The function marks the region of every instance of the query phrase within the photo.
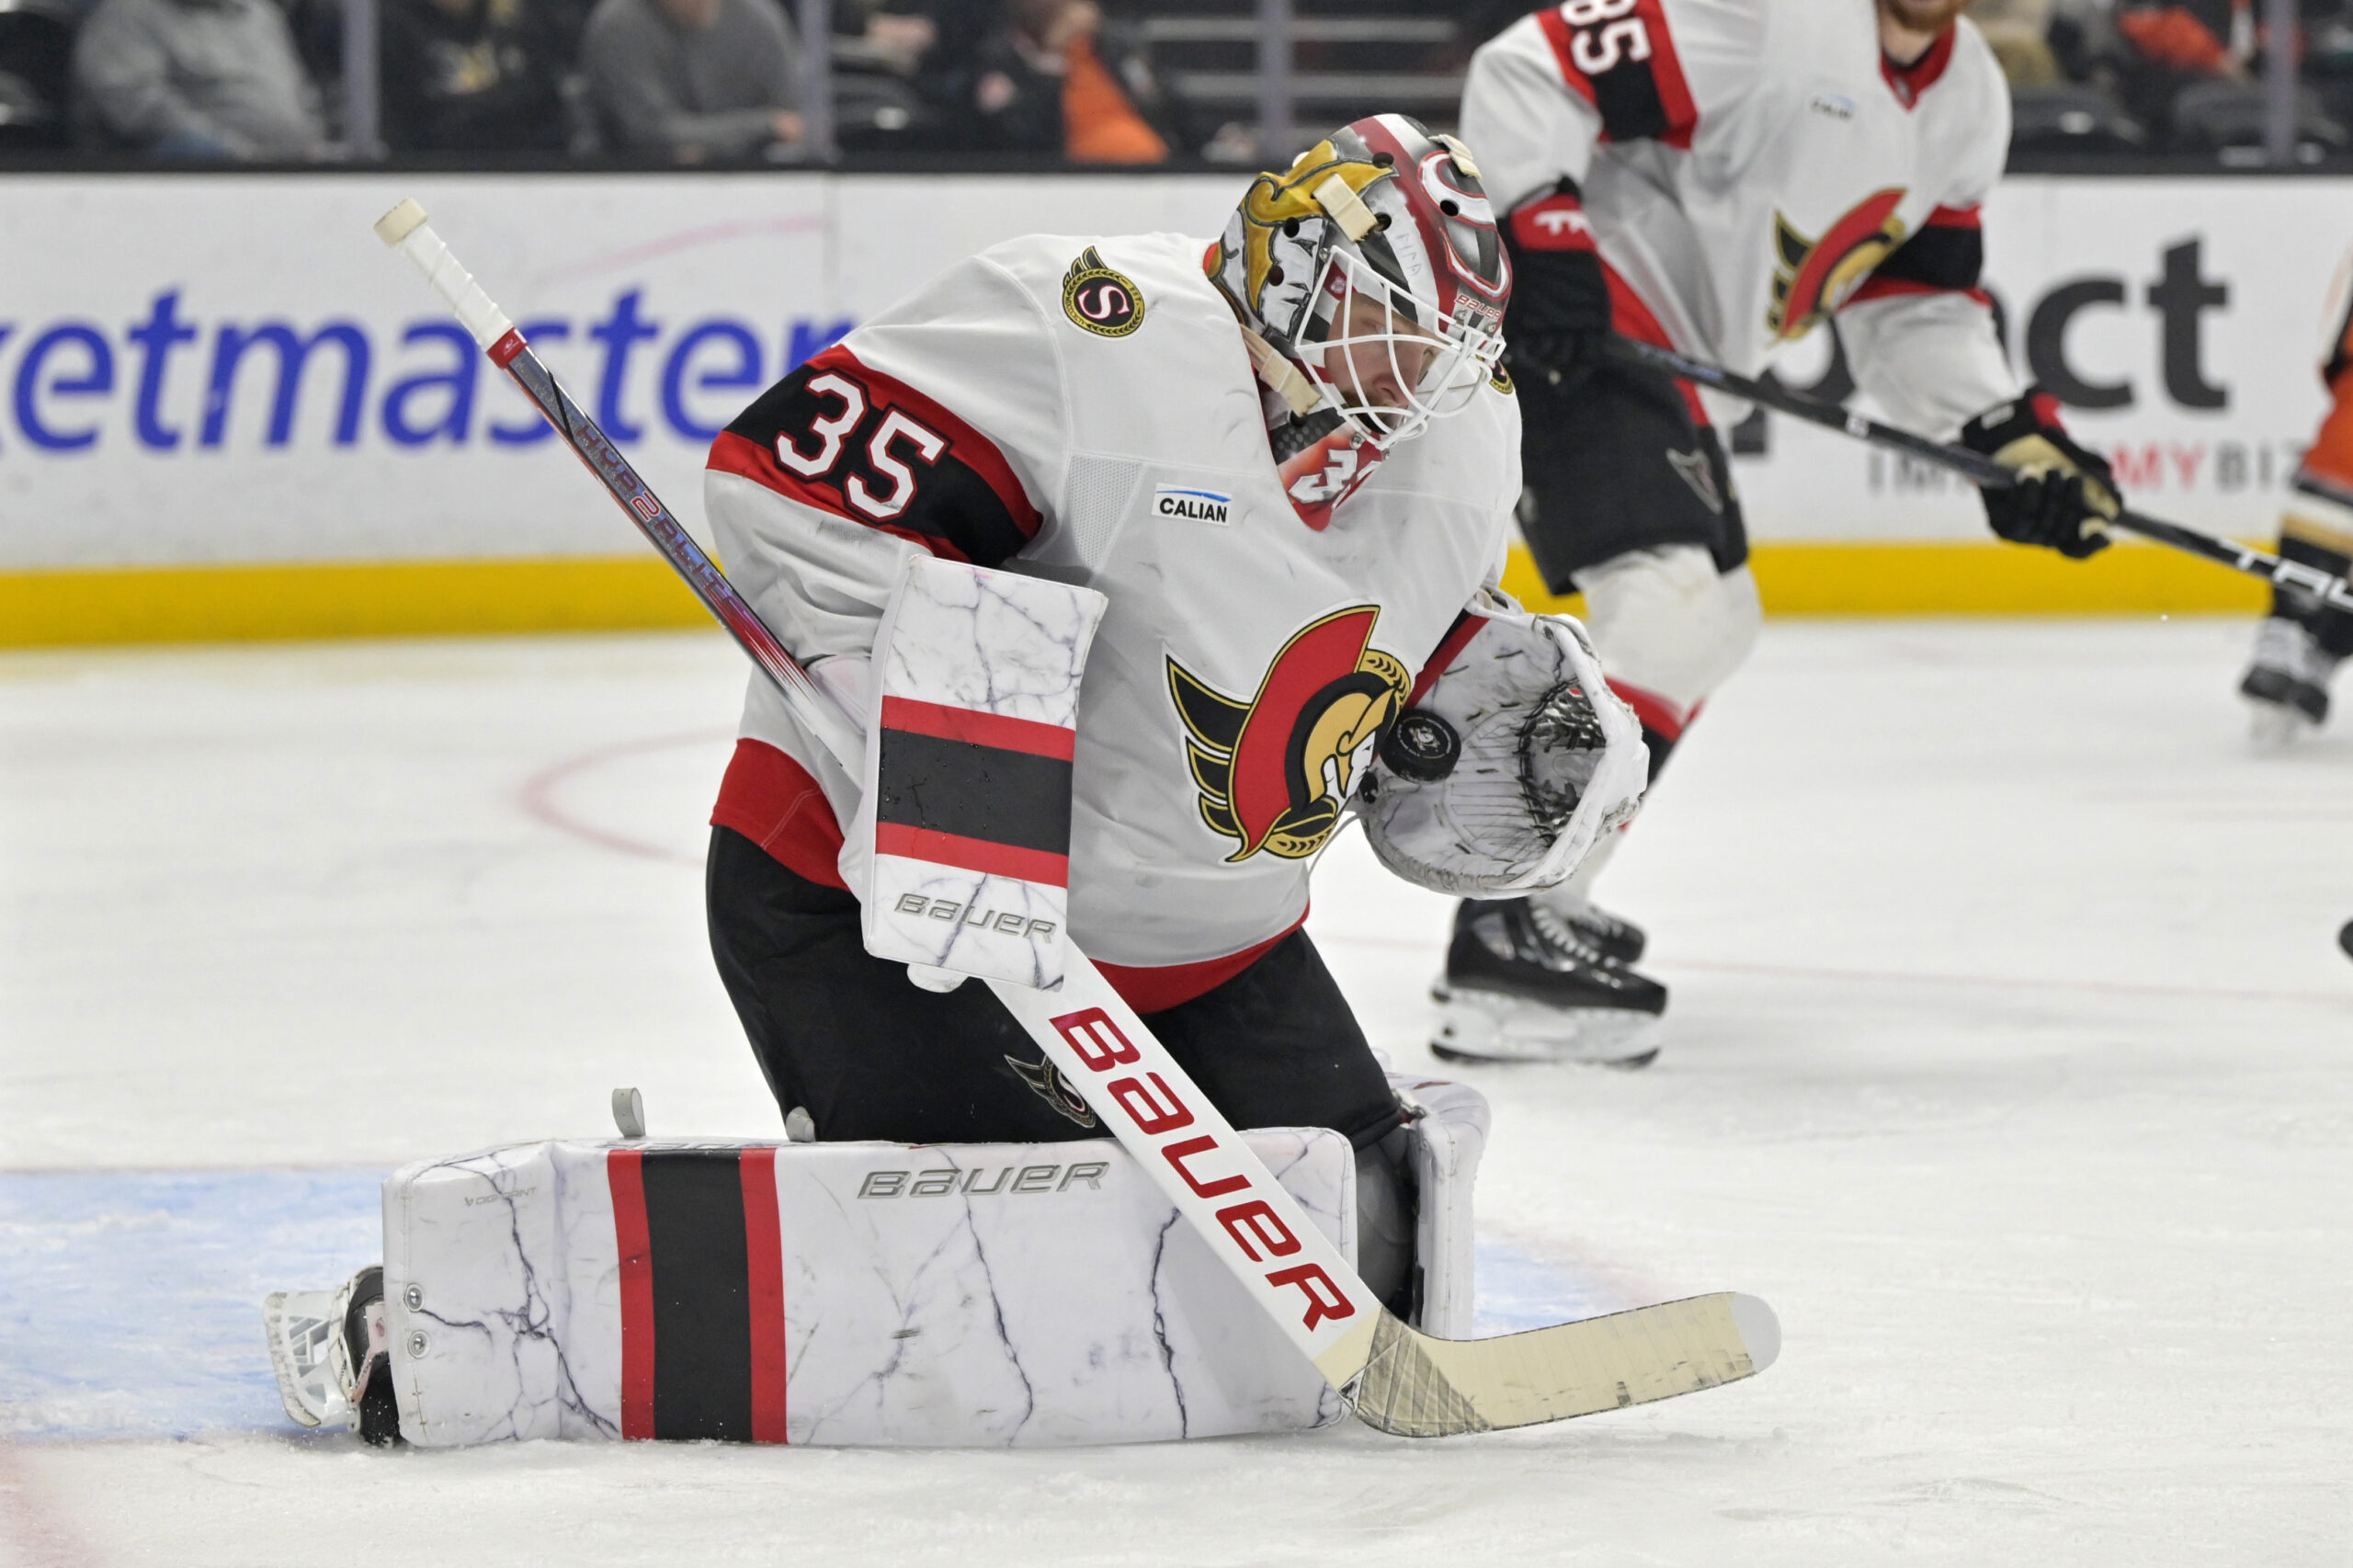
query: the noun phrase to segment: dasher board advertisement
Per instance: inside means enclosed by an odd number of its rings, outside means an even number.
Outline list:
[[[1096,236],[1155,230],[1212,235],[1244,176],[774,175],[0,176],[0,571],[236,562],[314,562],[624,554],[639,548],[626,525],[416,279],[378,244],[369,223],[405,195],[421,199],[442,233],[663,496],[688,519],[699,517],[699,469],[711,437],[764,386],[955,259],[1020,233]],[[2261,537],[2320,411],[2318,320],[2333,268],[2353,241],[2353,180],[2029,177],[2006,181],[1985,210],[1988,280],[2021,372],[2059,388],[2079,437],[2112,457],[2126,489],[2143,508],[2215,531]],[[1956,483],[1783,418],[1750,426],[1737,473],[1752,533],[1761,540],[1984,540],[1979,505]],[[1828,335],[1819,331],[1789,349],[1777,373],[1798,386],[1837,383]]]

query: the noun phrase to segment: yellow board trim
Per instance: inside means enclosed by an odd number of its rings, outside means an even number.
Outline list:
[[[1757,543],[1750,563],[1768,615],[1813,617],[2212,614],[2259,614],[2268,602],[2268,588],[2261,581],[2168,548],[2127,542],[2084,562],[2070,562],[2051,551],[1990,541],[1881,543]],[[1524,548],[1515,546],[1503,585],[1531,608],[1578,614],[1580,597],[1551,596]]]
[[[661,559],[643,556],[0,572],[0,645],[12,647],[686,628],[707,624],[709,617]],[[2085,563],[1997,542],[1762,543],[1752,563],[1768,614],[1793,616],[2259,614],[2267,593],[2261,583],[2162,547],[2122,544]],[[1524,550],[1515,547],[1505,586],[1531,608],[1574,611],[1579,601],[1550,596]]]
[[[213,566],[0,573],[0,646],[246,641],[672,628],[710,624],[710,617],[662,559],[648,554],[621,557]]]

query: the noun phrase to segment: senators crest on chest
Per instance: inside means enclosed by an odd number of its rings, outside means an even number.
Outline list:
[[[1245,698],[1222,692],[1168,656],[1168,682],[1203,823],[1234,846],[1226,860],[1237,863],[1262,853],[1302,859],[1323,846],[1338,825],[1341,811],[1373,746],[1404,705],[1413,682],[1401,659],[1370,645],[1381,609],[1366,604],[1327,614],[1294,633],[1267,666],[1255,693]]]
[[[1895,213],[1906,192],[1898,187],[1878,190],[1850,208],[1815,237],[1810,237],[1779,210],[1774,213],[1775,274],[1767,324],[1779,339],[1795,339],[1837,308],[1904,239],[1907,226]]]

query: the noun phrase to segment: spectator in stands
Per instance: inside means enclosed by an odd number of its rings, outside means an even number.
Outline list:
[[[983,146],[1002,150],[1061,153],[1074,162],[1142,165],[1166,161],[1176,129],[1165,116],[1174,108],[1154,79],[1141,45],[1108,30],[1095,0],[1006,0],[1001,25],[981,43],[963,101]]]
[[[620,150],[658,155],[679,165],[743,160],[776,146],[796,146],[801,139],[800,50],[778,0],[599,0],[587,22],[582,60],[600,117]]]
[[[2145,118],[2168,126],[2170,144],[2181,151],[2261,146],[2270,109],[2261,79],[2268,35],[2256,0],[2120,0],[2114,17],[2115,29],[2127,46],[2121,85],[2128,102]],[[2294,136],[2300,142],[2342,149],[2353,138],[2323,109],[2321,98],[2307,85],[2298,86]],[[2299,0],[2291,54],[2302,62],[2309,23],[2325,23],[2342,9],[2342,0]]]
[[[835,64],[886,71],[900,77],[911,77],[921,72],[933,50],[943,43],[968,48],[980,36],[976,29],[961,40],[950,38],[954,24],[975,8],[966,0],[842,0],[832,9]],[[943,18],[951,25],[943,30]]]
[[[405,152],[563,152],[571,139],[558,80],[564,50],[540,0],[385,0],[381,24],[383,134],[391,149]]]
[[[272,0],[100,0],[76,39],[74,56],[76,119],[85,139],[100,146],[138,150],[166,157],[237,160],[306,160],[324,151],[324,132],[316,88],[302,72],[285,15]]]
[[[2256,18],[2251,0],[2124,0],[2117,7],[2113,22],[2119,33],[2143,62],[2168,72],[2193,77],[2245,78],[2256,49]]]
[[[2047,85],[2061,80],[2062,72],[2049,42],[2053,0],[1976,0],[1968,14],[1995,52],[2012,88]]]

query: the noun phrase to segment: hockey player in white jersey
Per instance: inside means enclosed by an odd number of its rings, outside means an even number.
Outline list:
[[[1480,154],[1517,277],[1508,325],[1525,424],[1526,538],[1552,590],[1585,594],[1588,623],[1613,686],[1642,717],[1655,774],[1707,698],[1745,659],[1760,620],[1738,495],[1716,424],[1737,412],[1687,384],[1611,357],[1614,333],[1757,374],[1776,350],[1834,314],[1859,382],[1897,423],[1993,454],[2030,476],[2016,489],[1984,491],[1990,524],[2001,538],[2086,557],[2107,544],[2097,521],[2120,505],[2106,463],[2068,438],[2052,397],[2018,387],[1980,287],[1980,209],[2006,159],[2007,90],[1989,49],[1960,14],[1968,0],[1568,0],[1525,17],[1477,51],[1466,84],[1461,126]],[[1658,1051],[1665,989],[1634,970],[1643,934],[1593,905],[1588,890],[1608,846],[1551,895],[1464,903],[1438,994],[1448,1014],[1435,1048],[1447,1056],[1645,1062]]]
[[[1392,1238],[1411,1234],[1397,1099],[1304,931],[1310,864],[1353,806],[1392,866],[1453,892],[1554,881],[1640,794],[1644,761],[1634,717],[1612,699],[1572,621],[1527,616],[1495,589],[1519,487],[1518,407],[1496,370],[1511,272],[1469,150],[1398,115],[1362,119],[1252,187],[1221,238],[1032,236],[964,260],[764,393],[713,445],[705,494],[728,575],[785,642],[872,724],[876,629],[910,551],[1088,585],[1109,598],[1083,682],[1070,760],[996,756],[980,736],[913,794],[850,777],[756,676],[712,821],[708,910],[717,962],[779,1105],[821,1140],[1042,1141],[1098,1135],[1093,1116],[985,989],[926,990],[862,946],[856,801],[897,801],[895,824],[1044,877],[1065,842],[1071,933],[1235,1125],[1331,1127],[1359,1149],[1364,1277],[1384,1294],[1405,1278]],[[938,779],[960,768],[1037,771],[1037,822],[976,825]],[[1501,824],[1526,851],[1472,855],[1483,824]]]
[[[1034,1040],[974,973],[1053,989],[1041,958],[1069,932],[1216,1108],[1252,1135],[1381,1304],[1434,1334],[1470,1331],[1470,1196],[1486,1112],[1467,1085],[1391,1082],[1304,932],[1309,867],[1350,811],[1391,868],[1440,892],[1498,892],[1552,884],[1635,809],[1647,772],[1640,732],[1574,620],[1525,613],[1496,589],[1518,486],[1518,408],[1497,372],[1511,273],[1467,147],[1386,115],[1357,122],[1250,187],[1221,236],[1031,236],[961,262],[769,389],[713,442],[704,494],[729,581],[868,736],[865,750],[819,739],[759,673],[711,822],[707,913],[716,962],[783,1116],[789,1144],[648,1141],[635,1092],[615,1098],[622,1143],[557,1140],[412,1164],[386,1184],[386,1260],[337,1292],[280,1292],[264,1311],[283,1397],[294,1420],[440,1445],[549,1437],[916,1443],[1135,1440],[1316,1426],[1340,1414],[1332,1388],[1199,1247]],[[1237,1200],[1216,1215],[1251,1260],[1300,1248],[1266,1202]],[[1162,1152],[1202,1198],[1237,1192],[1194,1137]],[[1195,1122],[1156,1072],[1106,1091],[1150,1099],[1161,1129]],[[1333,1315],[1321,1265],[1289,1269],[1314,1323]]]

